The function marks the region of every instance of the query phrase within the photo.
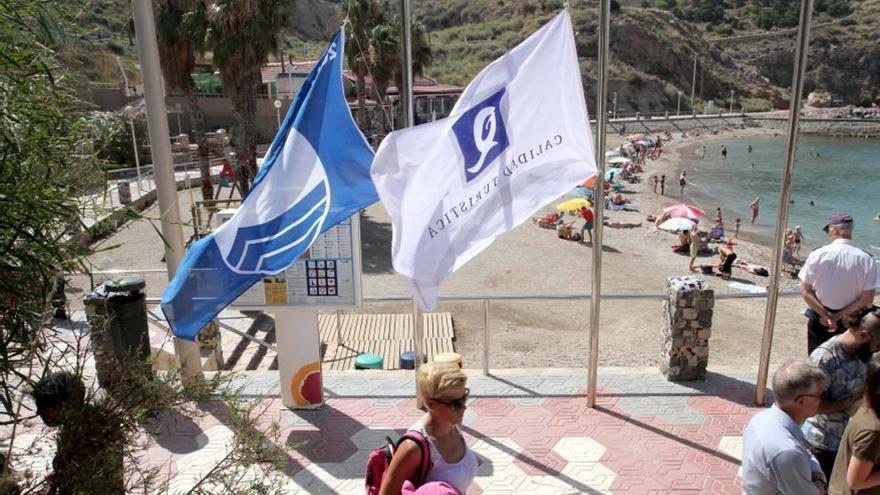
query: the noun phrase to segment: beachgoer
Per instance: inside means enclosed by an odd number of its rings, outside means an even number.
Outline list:
[[[582,228],[581,237],[580,243],[586,239],[585,234],[589,235],[589,243],[592,243],[592,230],[594,226],[594,215],[591,209],[586,207],[582,207],[580,211],[581,215],[584,220],[584,224]]]
[[[666,176],[667,175],[663,174],[660,179],[660,193],[661,195],[665,195],[665,186]]]
[[[734,238],[737,239],[739,234],[741,223],[741,218],[737,217],[735,221],[735,229]]]
[[[687,175],[686,170],[682,170],[680,176],[679,175],[680,194],[683,198],[684,191],[687,184]]]
[[[877,468],[880,463],[880,360],[872,359],[867,366],[863,398],[863,402],[850,419],[844,431],[829,483],[829,489],[831,493],[843,495],[870,494],[880,494],[880,475]],[[880,312],[865,316],[864,324],[880,326]]]
[[[793,252],[794,256],[799,257],[800,253],[801,246],[803,242],[803,234],[800,225],[796,225],[792,235],[793,239]]]
[[[716,207],[716,215],[715,222],[720,225],[723,226],[723,222],[721,209],[720,207]]]
[[[722,160],[726,160],[727,156],[727,149],[725,145],[721,145],[721,156]]]
[[[690,257],[688,269],[692,272],[697,270],[694,265],[698,254],[700,242],[700,236],[699,229],[695,228],[690,232],[690,236],[689,253]]]
[[[656,194],[657,192],[658,183],[659,179],[657,175],[652,175],[651,179],[652,181],[652,188],[654,193]]]
[[[812,199],[809,203],[809,206],[814,207],[815,205],[814,201]]]
[[[775,401],[772,407],[758,413],[750,420],[743,433],[742,468],[742,493],[753,494],[813,495],[825,494],[825,486],[827,481],[817,460],[805,446],[805,439],[798,425],[818,411],[821,396],[825,389],[825,378],[821,370],[814,365],[800,361],[788,361],[780,366],[772,377],[772,387]]]
[[[734,252],[732,240],[728,239],[725,245],[719,249],[719,255],[720,259],[718,265],[716,265],[716,270],[717,268],[722,279],[729,280],[731,277],[733,264],[737,257],[736,253]]]
[[[705,157],[706,153],[706,147],[704,144],[701,148],[701,159],[702,161]]]
[[[880,351],[880,325],[862,326],[862,319],[869,311],[864,310],[850,315],[846,319],[847,330],[831,338],[819,346],[810,354],[809,361],[817,365],[826,374],[826,389],[821,398],[820,413],[806,420],[802,428],[809,447],[819,462],[826,476],[830,479],[834,463],[849,416],[850,407],[862,396],[868,361],[874,352]]]
[[[807,325],[808,335],[808,353],[830,337],[845,330],[842,321],[848,314],[873,303],[875,290],[877,286],[878,270],[874,258],[860,249],[852,242],[853,220],[851,216],[845,213],[833,213],[823,229],[831,237],[832,243],[819,248],[810,253],[798,275],[801,281],[801,295],[811,309]]]
[[[755,168],[755,163],[753,163],[751,164],[751,168],[755,169],[753,168]]]
[[[683,248],[687,248],[690,246],[691,238],[690,234],[690,230],[682,230],[678,235],[678,246]]]
[[[757,218],[759,211],[759,203],[760,199],[757,195],[754,200],[750,203],[750,207],[751,217],[750,224],[754,224]]]
[[[428,440],[431,465],[426,482],[447,482],[464,495],[476,475],[478,462],[475,454],[466,444],[460,429],[470,391],[466,388],[467,376],[457,365],[451,363],[431,362],[419,367],[417,384],[418,392],[428,412],[410,429],[419,432]],[[380,495],[399,495],[405,482],[416,477],[421,461],[421,447],[414,440],[403,440],[395,452],[382,481]]]
[[[750,143],[747,147],[747,152],[749,156],[750,158],[753,150],[753,149],[751,144]]]

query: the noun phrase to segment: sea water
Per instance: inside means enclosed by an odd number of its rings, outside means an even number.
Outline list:
[[[880,257],[880,223],[874,219],[880,212],[880,140],[857,138],[837,138],[799,135],[793,174],[788,227],[801,226],[807,247],[812,248],[828,242],[826,234],[821,231],[831,213],[841,211],[851,214],[855,223],[854,242],[871,254]],[[708,218],[714,218],[715,207],[721,207],[726,228],[732,233],[735,218],[740,216],[746,237],[769,245],[773,235],[778,212],[780,188],[784,166],[785,136],[719,139],[706,143],[705,158],[701,158],[701,145],[683,150],[681,168],[688,170],[689,183],[685,193],[685,201],[692,199],[705,210]],[[755,226],[749,227],[749,205],[756,196],[760,196],[760,212]],[[678,193],[678,177],[670,177],[668,190],[674,198]],[[722,143],[727,149],[727,158],[723,160],[720,151]],[[747,153],[750,144],[753,152]],[[804,257],[809,251],[802,251]]]

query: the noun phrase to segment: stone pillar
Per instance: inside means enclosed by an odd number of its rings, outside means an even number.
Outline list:
[[[663,341],[660,370],[671,381],[705,380],[709,349],[708,342],[711,335],[711,326],[714,303],[714,291],[701,278],[690,276],[668,278],[666,286],[666,299],[663,306]]]

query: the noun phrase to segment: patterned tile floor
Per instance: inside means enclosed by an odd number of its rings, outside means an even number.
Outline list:
[[[489,376],[469,371],[472,398],[463,422],[467,441],[481,460],[477,476],[468,493],[477,494],[739,494],[738,475],[742,428],[760,408],[754,406],[754,373],[710,372],[706,382],[669,383],[653,368],[601,368],[596,408],[587,409],[585,395],[586,373],[582,370],[505,370]],[[370,450],[380,445],[386,435],[395,438],[421,416],[412,397],[413,381],[411,372],[324,372],[326,406],[316,411],[291,411],[283,408],[277,396],[277,376],[270,372],[250,372],[239,376],[247,394],[269,395],[261,421],[281,425],[281,440],[288,448],[285,483],[288,493],[331,494],[362,494],[365,459]],[[206,414],[196,422],[168,417],[161,424],[159,442],[143,455],[148,462],[165,466],[170,480],[170,493],[184,492],[225,454],[232,437],[223,410],[210,404],[203,406]]]

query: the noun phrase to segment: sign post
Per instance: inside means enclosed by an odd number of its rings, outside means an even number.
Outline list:
[[[360,233],[359,214],[355,214],[317,237],[310,249],[284,271],[255,284],[231,306],[238,310],[259,309],[274,314],[282,401],[287,408],[308,409],[323,406],[321,358],[321,343],[318,324],[318,310],[356,309],[362,304]]]

